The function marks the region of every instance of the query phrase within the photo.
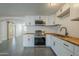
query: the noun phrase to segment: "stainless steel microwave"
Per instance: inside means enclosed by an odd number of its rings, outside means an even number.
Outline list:
[[[35,20],[35,25],[45,25],[45,21],[41,20]]]

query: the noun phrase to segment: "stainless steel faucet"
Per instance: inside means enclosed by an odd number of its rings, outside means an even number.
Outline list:
[[[64,30],[65,28],[65,36],[69,35],[68,34],[67,29],[66,27],[61,27],[60,30],[61,32],[63,28]]]

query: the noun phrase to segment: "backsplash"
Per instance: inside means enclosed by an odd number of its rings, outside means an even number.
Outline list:
[[[77,21],[71,21],[70,17],[68,17],[61,19],[63,18],[57,18],[56,16],[56,21],[55,22],[60,24],[65,27],[67,27],[67,28],[69,35],[69,36],[78,37],[79,39],[79,22]]]

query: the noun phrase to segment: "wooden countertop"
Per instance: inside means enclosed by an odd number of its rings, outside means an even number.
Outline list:
[[[50,34],[59,38],[66,41],[79,46],[79,38],[68,36],[66,36],[54,33],[48,33],[46,34]]]

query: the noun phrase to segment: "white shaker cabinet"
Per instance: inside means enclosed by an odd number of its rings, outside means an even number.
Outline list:
[[[34,35],[24,35],[23,39],[24,37],[23,42],[24,47],[34,47]]]
[[[74,49],[73,51],[74,47],[74,45],[61,39],[54,36],[52,36],[52,41],[53,39],[51,47],[54,51],[56,54],[56,55],[61,56],[72,56],[74,52],[73,53]]]
[[[27,26],[34,25],[35,25],[35,21],[36,17],[31,16],[27,16],[26,18],[25,16],[25,21]]]
[[[61,54],[59,55],[64,56],[73,56],[74,46],[74,45],[70,43],[63,40],[62,39],[60,44],[61,48],[60,47],[61,51]]]
[[[54,51],[56,54],[56,55],[60,55],[61,57],[62,53],[62,46],[61,42],[62,44],[61,40],[60,40],[57,38],[53,36],[52,37],[53,42],[52,40],[52,46],[51,47]]]
[[[79,46],[75,46],[77,45],[73,46],[75,47],[74,55],[77,56],[79,56]]]
[[[51,35],[46,35],[46,45],[47,47],[51,47],[51,42],[52,38],[51,40]]]

